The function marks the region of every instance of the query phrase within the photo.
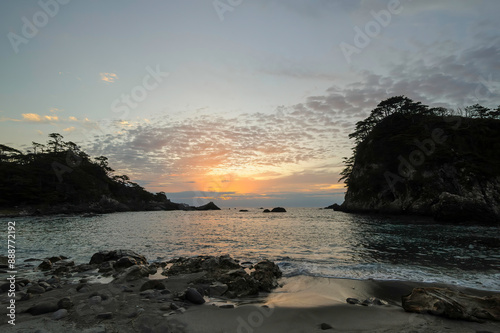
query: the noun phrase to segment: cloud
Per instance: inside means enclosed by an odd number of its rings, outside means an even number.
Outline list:
[[[307,97],[299,104],[279,107],[268,113],[247,113],[236,116],[218,116],[200,113],[180,120],[161,118],[125,123],[119,121],[108,123],[112,132],[97,136],[87,149],[91,154],[108,156],[114,168],[135,178],[149,181],[149,188],[167,192],[212,189],[211,192],[224,192],[226,196],[271,194],[280,192],[335,193],[343,192],[343,184],[337,184],[339,172],[343,169],[341,158],[351,154],[352,143],[348,138],[357,121],[364,119],[379,102],[392,96],[404,95],[428,105],[454,108],[480,103],[490,107],[500,98],[499,77],[493,77],[500,67],[500,46],[478,40],[477,45],[458,50],[453,43],[442,45],[436,43],[419,46],[417,57],[410,52],[400,52],[401,60],[386,67],[355,72],[350,83],[341,86],[334,84],[323,93]],[[228,178],[221,179],[222,174]]]
[[[118,79],[117,74],[113,73],[101,72],[103,73],[99,73],[102,82],[103,81],[104,81],[108,83],[112,83],[116,81]]]
[[[24,113],[26,114],[22,114],[22,120],[19,121],[31,122],[46,123],[56,122],[60,119],[59,118],[58,116],[54,116],[46,115],[42,116],[35,113]]]
[[[22,118],[23,121],[32,122],[55,122],[59,120],[58,116],[51,116],[49,115],[41,116],[37,114],[33,113],[25,113],[27,114],[22,114],[23,120]]]
[[[63,129],[64,132],[69,132],[67,133],[75,131],[77,129],[73,126]]]

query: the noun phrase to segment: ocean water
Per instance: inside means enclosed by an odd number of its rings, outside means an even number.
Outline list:
[[[254,262],[266,258],[277,262],[286,276],[304,275],[341,278],[420,281],[425,282],[441,282],[481,289],[500,291],[500,228],[491,226],[471,226],[439,224],[427,218],[411,217],[391,217],[350,214],[314,208],[290,208],[287,213],[265,213],[255,208],[243,213],[236,209],[226,209],[219,211],[192,211],[129,212],[101,215],[92,217],[70,216],[25,217],[12,219],[2,218],[0,223],[7,232],[7,221],[16,221],[16,254],[18,262],[22,263],[25,259],[61,255],[69,257],[77,263],[88,263],[92,254],[100,250],[131,249],[146,256],[149,261],[162,261],[182,256],[231,254],[236,259]],[[2,255],[6,255],[6,231],[2,233]]]

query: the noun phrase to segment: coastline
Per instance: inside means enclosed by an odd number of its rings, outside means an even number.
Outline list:
[[[134,268],[150,268],[155,266],[136,265],[124,270],[116,270],[115,279],[102,277],[96,270],[82,271],[76,268],[82,265],[72,266],[65,260],[53,267],[71,267],[71,278],[66,280],[62,274],[60,283],[42,293],[34,293],[28,297],[21,292],[30,286],[20,287],[16,294],[16,326],[10,326],[5,318],[0,324],[0,331],[31,332],[94,332],[237,332],[241,333],[258,332],[270,333],[283,332],[432,332],[500,332],[500,321],[475,322],[449,319],[429,314],[408,313],[403,309],[401,298],[417,287],[443,287],[480,297],[500,294],[496,292],[459,287],[454,285],[400,281],[362,280],[316,277],[301,275],[280,278],[278,287],[269,292],[261,292],[253,296],[231,297],[204,295],[204,304],[200,304],[185,296],[187,289],[200,286],[198,281],[206,272],[189,272],[176,275],[162,275],[160,270],[128,279]],[[69,299],[72,306],[35,315],[31,309],[35,307],[50,307],[51,302],[59,305],[64,297]],[[362,300],[377,298],[381,303],[372,302],[366,306],[346,303],[348,297]],[[144,288],[145,284],[160,280],[165,288]],[[3,291],[0,295],[0,302],[5,306],[8,302],[7,293]],[[55,271],[44,271],[45,281],[50,282]],[[62,311],[66,313],[60,318],[55,314]],[[37,286],[35,279],[31,278],[31,286]],[[47,285],[39,280],[38,285]]]
[[[126,298],[112,306],[82,307],[67,317],[59,320],[54,320],[51,313],[35,316],[25,313],[20,313],[17,318],[15,328],[16,332],[65,332],[208,332],[262,332],[266,333],[293,332],[412,332],[453,332],[500,331],[500,322],[489,321],[482,323],[448,319],[428,314],[405,313],[400,304],[401,294],[410,291],[414,287],[426,284],[401,281],[386,281],[319,278],[297,276],[281,279],[283,286],[270,293],[254,299],[255,303],[248,299],[244,303],[233,308],[226,308],[222,305],[233,304],[217,298],[207,298],[207,303],[200,305],[194,305],[179,311],[173,311],[167,302],[158,302],[138,290],[138,282]],[[48,292],[50,297],[70,296],[75,303],[89,297],[76,291],[74,284]],[[386,300],[390,304],[379,306],[366,306],[346,304],[345,297],[354,297],[362,299],[366,297],[379,297]],[[174,279],[165,285],[173,292],[180,290],[187,285],[187,280],[181,277]],[[107,284],[91,284],[87,293],[98,293],[111,290]],[[112,312],[113,317],[108,319],[98,319],[95,312],[104,310]],[[480,296],[491,294],[487,292],[468,289],[467,292]],[[25,302],[20,309],[35,303],[37,299]],[[8,329],[5,321],[0,324],[0,330]]]

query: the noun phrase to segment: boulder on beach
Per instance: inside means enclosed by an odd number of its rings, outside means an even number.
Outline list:
[[[411,294],[402,297],[402,305],[405,311],[409,312],[424,313],[429,313],[435,315],[442,316],[454,319],[461,319],[471,321],[496,320],[500,320],[500,295],[495,295],[483,297],[472,296],[458,291],[445,288],[428,287],[424,288],[414,288]]]
[[[119,262],[121,260],[122,267],[129,267],[135,265],[148,265],[147,259],[143,256],[131,250],[124,249],[126,250],[101,251],[98,252],[93,255],[89,263],[90,265],[95,264],[101,264],[108,261],[115,261]]]
[[[190,258],[180,258],[169,261],[172,265],[161,274],[171,276],[185,274],[204,273],[201,277],[193,282],[208,285],[207,292],[218,293],[230,298],[254,295],[261,291],[269,292],[278,286],[277,279],[283,276],[278,266],[272,262],[265,260],[258,263],[254,266],[254,270],[250,273],[234,259],[227,255],[218,257],[210,256],[201,256]]]

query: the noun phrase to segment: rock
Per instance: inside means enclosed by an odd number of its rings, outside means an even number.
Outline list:
[[[82,272],[89,271],[94,269],[96,268],[92,265],[88,264],[82,264],[75,266],[74,271],[78,272]]]
[[[24,294],[21,298],[20,301],[25,301],[29,300],[33,298],[33,294],[29,293]]]
[[[271,212],[286,212],[285,208],[281,207],[276,207],[272,209]]]
[[[64,297],[58,301],[57,305],[59,309],[71,309],[73,306],[74,305],[70,297]]]
[[[112,272],[114,269],[114,264],[117,262],[113,261],[107,261],[100,264],[98,271],[100,273],[105,273]]]
[[[372,297],[369,298],[364,300],[364,301],[360,304],[364,306],[377,305],[388,305],[388,303],[387,302],[382,300],[378,298]]]
[[[140,265],[140,264],[135,258],[127,256],[119,258],[116,262],[115,265],[116,268],[125,268],[136,265]]]
[[[281,277],[282,273],[279,268],[276,264],[268,260],[265,260],[258,263],[254,266],[255,271],[251,273],[251,276],[259,282],[259,289],[262,291],[269,292],[273,289],[277,287],[278,285],[277,279]]]
[[[150,298],[154,296],[155,292],[155,290],[151,289],[146,290],[142,291],[138,294],[141,296],[146,298]]]
[[[60,282],[60,278],[56,276],[52,276],[51,278],[46,281],[47,283],[52,284],[59,284]]]
[[[56,275],[61,275],[65,273],[69,273],[70,271],[69,267],[65,266],[61,266],[57,267],[55,270],[54,269],[52,273]]]
[[[113,316],[112,312],[106,312],[98,314],[96,316],[97,319],[112,319],[113,317]]]
[[[481,321],[485,319],[494,320],[500,320],[500,294],[483,297],[479,297],[465,294],[460,292],[445,288],[425,287],[427,288],[414,288],[411,294],[402,297],[402,303],[404,310],[408,312],[429,313],[454,319],[462,319],[472,321]]]
[[[135,318],[139,316],[139,315],[145,311],[143,308],[139,308],[135,310],[130,313],[125,317],[129,318]]]
[[[346,212],[354,212],[432,216],[437,220],[455,224],[460,223],[500,224],[500,164],[495,146],[500,137],[500,128],[498,119],[477,119],[462,117],[441,117],[418,115],[407,116],[397,112],[379,121],[369,132],[371,134],[359,141],[355,149],[351,167],[345,169],[348,186],[345,200],[340,209]],[[423,158],[418,162],[413,158],[418,155]],[[422,145],[415,146],[415,142],[427,142]],[[475,140],[463,140],[464,136]]]
[[[59,261],[58,261],[53,265],[58,266],[67,266],[71,267],[75,265],[74,261],[70,260],[63,259]],[[53,261],[52,263],[54,263]]]
[[[50,302],[46,301],[41,303],[40,303],[33,306],[26,310],[26,312],[31,314],[35,316],[43,314],[57,311],[59,309],[56,303],[54,302]]]
[[[149,265],[145,257],[131,250],[116,250],[112,251],[101,251],[94,254],[91,258],[89,265],[97,264],[101,264],[107,261],[117,261],[123,257],[128,257],[135,260],[135,265]]]
[[[263,213],[267,213],[272,212],[268,209],[264,209],[263,212]]]
[[[43,262],[39,264],[38,269],[43,270],[41,271],[46,271],[52,269],[53,265],[51,261],[47,259],[45,259],[42,261]]]
[[[327,330],[332,329],[334,328],[330,325],[326,323],[323,323],[319,325],[321,330]]]
[[[63,308],[56,311],[52,314],[52,319],[54,320],[58,320],[63,318],[67,316],[68,314],[68,310]]]
[[[156,274],[158,270],[159,264],[155,263],[148,265],[149,274],[152,275]]]
[[[118,278],[120,280],[131,281],[150,276],[149,275],[149,271],[147,267],[135,265],[126,269]]]
[[[231,297],[243,297],[251,295],[255,295],[258,294],[259,288],[259,284],[255,279],[250,276],[246,275],[247,276],[240,276],[232,279],[228,282],[226,282],[229,288],[229,291],[225,293]]]
[[[244,209],[240,209],[239,212],[247,212],[250,210]]]
[[[45,288],[39,285],[34,285],[30,287],[27,290],[28,293],[37,294],[41,294],[45,292]]]
[[[91,291],[91,287],[87,284],[81,284],[76,287],[77,292],[83,293]]]
[[[49,288],[51,288],[51,285],[48,283],[44,281],[42,281],[37,284],[42,287],[46,290]]]
[[[48,260],[53,264],[61,260],[62,260],[64,259],[60,256],[52,256],[54,257],[44,258]],[[66,258],[65,256],[64,258]]]
[[[142,291],[150,289],[164,290],[166,288],[163,282],[163,280],[150,280],[146,282],[141,286],[140,291]]]
[[[239,269],[240,267],[239,263],[228,255],[224,255],[226,256],[221,256],[218,258],[219,264],[219,269]]]
[[[224,296],[229,297],[239,297],[258,294],[259,290],[268,291],[278,286],[277,279],[281,276],[281,272],[278,266],[269,261],[264,261],[254,266],[255,270],[250,274],[235,260],[229,256],[225,255],[220,257],[206,256],[200,256],[192,258],[179,258],[170,261],[171,267],[161,274],[170,276],[182,274],[187,274],[202,273],[193,282],[204,285],[208,294],[213,296],[224,292]],[[219,285],[216,287],[217,284],[227,285],[228,289]],[[210,292],[210,285],[214,285]],[[222,288],[218,290],[215,289]]]
[[[346,301],[347,303],[352,304],[360,304],[361,302],[361,301],[355,298],[347,298]]]
[[[6,292],[10,290],[10,286],[11,286],[10,282],[5,282],[7,283],[3,283],[0,287],[1,292]],[[20,289],[20,287],[18,283],[15,283],[14,286],[15,291],[19,291]]]
[[[340,205],[336,203],[333,204],[329,206],[324,208],[325,209],[331,209],[335,211],[338,211],[340,209]]]
[[[212,297],[216,296],[215,297],[224,295],[225,292],[229,289],[227,285],[219,282],[215,282],[209,286],[209,295]]]
[[[493,221],[498,220],[498,218],[487,202],[477,200],[477,197],[471,198],[446,192],[442,192],[438,198],[438,202],[432,206],[434,217],[437,221],[451,222],[480,221]]]
[[[92,304],[99,304],[103,301],[102,300],[101,296],[93,296],[89,298],[89,303]]]
[[[204,304],[205,302],[204,298],[203,297],[196,289],[192,288],[188,288],[185,293],[184,296],[186,300],[194,304]]]
[[[212,202],[210,202],[206,204],[198,207],[195,207],[195,210],[222,210]]]

